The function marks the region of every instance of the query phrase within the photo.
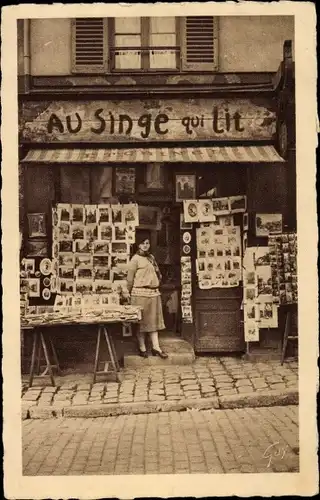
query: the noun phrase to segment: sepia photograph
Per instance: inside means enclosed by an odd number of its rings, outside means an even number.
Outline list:
[[[276,496],[312,493],[315,459],[313,433],[316,384],[306,370],[316,369],[316,277],[315,146],[316,139],[315,68],[311,54],[315,52],[316,25],[311,4],[298,2],[248,2],[237,3],[101,4],[21,5],[3,8],[1,69],[9,92],[2,88],[3,202],[4,268],[4,343],[4,358],[5,400],[7,498],[117,498],[239,496]],[[15,434],[17,445],[7,438]],[[301,126],[310,146],[299,132]],[[301,416],[308,414],[308,426]],[[307,429],[310,439],[302,439]],[[304,461],[314,459],[309,468]]]

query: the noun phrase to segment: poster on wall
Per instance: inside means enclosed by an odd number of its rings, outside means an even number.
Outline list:
[[[176,202],[180,202],[185,200],[196,199],[196,174],[176,174],[175,180]]]
[[[47,233],[46,226],[46,217],[44,213],[31,213],[27,215],[28,219],[28,222],[29,238],[35,238],[46,237]]]

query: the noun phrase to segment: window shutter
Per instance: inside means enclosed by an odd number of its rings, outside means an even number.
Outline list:
[[[107,30],[107,23],[105,18],[79,18],[73,19],[72,28],[72,54],[73,62],[72,66],[74,72],[93,73],[103,72],[107,70],[108,66],[107,39],[108,41]]]
[[[183,70],[195,70],[216,71],[218,68],[218,22],[217,18],[212,16],[188,16],[183,19],[182,40],[182,54]]]

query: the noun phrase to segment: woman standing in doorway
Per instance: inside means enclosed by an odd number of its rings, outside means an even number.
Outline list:
[[[162,309],[161,295],[159,289],[161,278],[161,273],[154,257],[150,252],[150,239],[144,234],[137,234],[135,246],[136,250],[130,262],[127,278],[128,290],[131,295],[131,305],[142,306],[142,319],[140,324],[140,328],[137,334],[139,347],[139,355],[145,358],[148,357],[145,341],[146,334],[148,334],[151,341],[152,347],[151,351],[153,356],[158,356],[165,360],[169,356],[159,347],[158,331],[165,328]]]

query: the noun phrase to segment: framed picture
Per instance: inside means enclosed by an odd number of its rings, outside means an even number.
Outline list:
[[[38,256],[47,257],[48,255],[48,248],[47,241],[45,240],[28,240],[27,243],[26,248],[27,246],[26,251],[27,257],[33,257]]]
[[[30,297],[40,297],[40,279],[38,278],[33,278],[28,280],[28,284],[29,294]]]
[[[161,226],[161,222],[160,218],[161,216],[161,212],[159,208],[158,207],[142,206],[139,205],[139,229],[151,229],[160,230]]]
[[[282,213],[264,214],[257,213],[255,218],[256,236],[261,236],[266,237],[272,233],[278,234],[282,233]]]
[[[186,223],[184,219],[184,213],[182,213],[184,212],[180,213],[180,229],[192,229],[192,223]]]
[[[47,235],[46,226],[46,217],[44,213],[30,213],[32,214],[28,214],[28,221],[29,237],[31,238],[44,237]]]
[[[196,174],[176,174],[175,181],[176,202],[180,202],[184,200],[196,199]]]
[[[161,191],[165,189],[165,179],[163,165],[159,163],[152,163],[146,165],[145,176],[145,185],[148,191]]]
[[[136,175],[135,168],[129,167],[115,167],[115,194],[135,194],[135,185]]]

